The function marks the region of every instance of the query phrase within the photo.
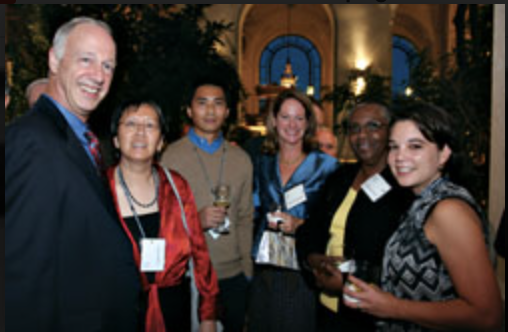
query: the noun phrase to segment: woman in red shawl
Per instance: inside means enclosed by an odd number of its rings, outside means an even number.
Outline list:
[[[154,102],[128,102],[118,108],[113,117],[112,124],[113,144],[119,152],[119,165],[109,169],[107,174],[121,223],[132,243],[134,256],[140,270],[144,293],[142,304],[143,324],[139,331],[156,332],[190,332],[190,289],[188,275],[189,267],[193,266],[196,286],[200,295],[199,308],[200,332],[215,332],[216,304],[218,285],[216,275],[212,267],[204,236],[199,222],[193,195],[187,182],[175,172],[166,173],[155,161],[163,146],[165,127],[164,118],[160,109]],[[185,212],[185,223],[183,219],[181,206]]]

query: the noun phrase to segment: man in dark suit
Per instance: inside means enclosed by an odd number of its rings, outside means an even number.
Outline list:
[[[65,24],[57,31],[49,54],[50,80],[46,94],[42,96],[31,111],[6,129],[5,172],[5,249],[6,331],[40,332],[75,331],[135,331],[137,327],[139,279],[134,262],[131,246],[118,221],[111,198],[101,178],[100,166],[93,148],[89,146],[87,120],[108,92],[116,64],[116,46],[109,28],[105,23],[87,18],[77,18]]]

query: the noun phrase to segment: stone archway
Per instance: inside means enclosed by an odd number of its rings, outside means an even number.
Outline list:
[[[259,114],[259,102],[256,96],[256,88],[259,83],[259,67],[262,51],[275,38],[287,34],[286,14],[287,10],[286,4],[261,5],[255,4],[246,4],[240,10],[238,22],[238,42],[238,66],[240,75],[245,88],[249,96],[244,106],[246,112],[250,114]],[[322,76],[321,85],[325,91],[333,86],[334,82],[336,46],[336,23],[333,8],[328,4],[312,5],[308,4],[295,5],[291,10],[291,34],[301,36],[311,41],[321,55],[322,65]]]
[[[432,60],[437,62],[445,53],[452,50],[452,40],[454,40],[454,36],[452,32],[453,26],[452,21],[455,5],[446,4],[446,5],[413,4],[409,5],[405,4],[397,7],[396,13],[394,18],[392,31],[394,35],[399,35],[411,41],[420,51],[426,49],[428,50]]]

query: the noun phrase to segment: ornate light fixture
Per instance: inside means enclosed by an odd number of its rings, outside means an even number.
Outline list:
[[[291,62],[290,57],[290,52],[289,41],[291,22],[291,9],[294,4],[287,4],[288,9],[287,28],[286,41],[287,59],[284,72],[281,77],[280,84],[283,87],[288,88],[295,88],[296,84],[298,78],[293,74]]]

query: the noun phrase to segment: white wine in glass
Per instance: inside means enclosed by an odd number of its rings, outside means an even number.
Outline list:
[[[215,198],[213,204],[216,207],[222,207],[227,209],[230,205],[231,201],[230,200],[230,187],[227,185],[218,185],[215,190]],[[225,234],[229,232],[229,224],[228,226],[225,222],[216,229],[220,233]]]

